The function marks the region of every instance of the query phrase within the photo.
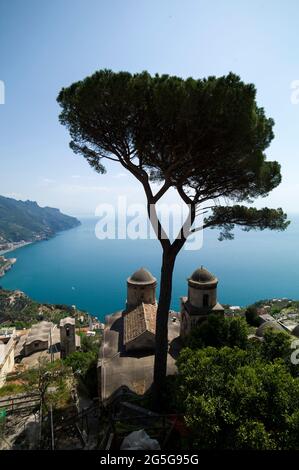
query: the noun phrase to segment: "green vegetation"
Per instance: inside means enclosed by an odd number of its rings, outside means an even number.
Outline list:
[[[286,361],[289,361],[290,355],[290,347],[292,339],[289,334],[283,331],[278,331],[269,329],[264,332],[264,340],[261,346],[261,354],[264,360],[271,362],[275,359],[280,358]]]
[[[72,368],[73,372],[79,380],[79,385],[92,398],[98,396],[97,381],[97,354],[90,351],[88,352],[75,352],[71,354],[64,360],[64,364]]]
[[[247,344],[248,328],[245,319],[241,317],[224,318],[216,315],[211,315],[208,319],[195,328],[193,330],[188,340],[188,346],[193,349],[202,348],[208,346],[220,347],[223,346],[237,346],[241,348],[245,348]]]
[[[278,314],[282,311],[282,307],[280,306],[275,305],[271,307],[271,309],[270,313],[274,316]]]
[[[81,336],[81,348],[83,352],[91,352],[95,354],[98,354],[100,343],[101,338],[100,334],[98,334],[94,336],[87,336],[83,333]]]
[[[82,387],[82,384],[90,396],[92,398],[98,395],[97,382],[97,365],[100,342],[100,336],[91,337],[81,334],[81,346],[82,352],[75,351],[62,361],[66,366],[71,367],[73,371],[80,380]]]
[[[7,378],[7,382],[0,390],[0,397],[8,396],[12,397],[19,394],[29,394],[36,392],[40,395],[40,399],[44,409],[47,409],[51,403],[56,409],[65,407],[72,402],[72,393],[75,388],[75,381],[71,369],[59,359],[51,363],[44,358],[40,358],[38,365],[17,374],[10,374]]]
[[[63,360],[64,364],[72,368],[73,372],[76,373],[81,374],[83,377],[87,371],[96,358],[96,355],[92,352],[91,351],[87,352],[82,352],[76,351],[71,354],[66,358]]]
[[[28,393],[35,391],[39,393],[42,405],[47,409],[50,403],[57,408],[62,408],[68,405],[72,400],[72,392],[75,388],[75,385],[73,375],[70,369],[61,360],[57,360],[52,363],[44,359],[40,359],[37,367],[31,368],[22,373],[18,376],[18,380],[22,382],[25,390]]]
[[[28,201],[18,201],[11,198],[0,196],[0,245],[6,242],[33,241],[39,239],[44,239],[53,236],[56,232],[74,227],[81,223],[75,218],[62,214],[58,209],[47,207],[41,208],[36,202]]]
[[[8,382],[0,388],[0,397],[3,397],[13,395],[17,395],[17,394],[26,392],[26,386],[25,388],[24,384],[16,383],[10,383]]]
[[[262,321],[257,312],[257,307],[253,306],[249,306],[246,310],[245,315],[246,320],[249,325],[251,326],[258,327],[261,325]]]
[[[83,351],[76,351],[63,360],[57,360],[50,362],[44,357],[39,359],[38,365],[17,374],[9,374],[5,385],[0,390],[0,396],[13,396],[19,393],[31,393],[35,391],[39,393],[43,405],[46,409],[51,403],[56,409],[67,407],[73,400],[72,395],[78,385],[83,392],[89,394],[91,398],[96,397],[98,392],[97,387],[97,363],[101,336],[88,337],[81,333],[81,342]]]
[[[292,318],[299,321],[299,300],[293,300],[284,298],[282,299],[267,299],[258,301],[251,306],[246,309],[259,309],[263,310],[263,313],[267,312],[275,318],[286,316],[292,314]]]
[[[200,449],[299,449],[299,407],[297,398],[299,391],[299,380],[293,377],[283,363],[279,360],[268,363],[258,358],[254,363],[251,356],[244,350],[226,347],[219,349],[210,347],[196,351],[189,349],[183,350],[178,361],[179,377],[178,398],[183,405],[186,422],[190,429],[193,447]]]
[[[78,326],[88,325],[88,314],[79,310],[76,310],[69,306],[65,305],[60,305],[42,304],[32,300],[24,294],[18,291],[10,291],[0,288],[0,326],[14,326],[18,329],[29,328],[34,323],[44,320],[51,321],[58,324],[63,317],[70,316],[76,318],[76,325]],[[83,321],[79,320],[82,316]]]
[[[232,331],[237,332],[234,336],[229,333],[233,323],[231,319],[222,319],[218,317],[206,322],[192,333],[188,346],[181,351],[177,362],[178,375],[168,379],[168,409],[172,411],[176,409],[185,415],[185,420],[190,433],[184,444],[185,448],[208,449],[285,449],[299,449],[299,406],[297,398],[299,391],[299,367],[291,363],[291,336],[284,332],[269,330],[265,332],[263,342],[242,341],[247,328],[244,319],[238,319]],[[174,399],[169,403],[169,396]]]

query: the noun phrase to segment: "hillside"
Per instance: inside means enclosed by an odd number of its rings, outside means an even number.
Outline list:
[[[19,328],[28,327],[37,322],[43,320],[52,321],[58,325],[61,318],[68,316],[75,317],[77,325],[88,325],[89,314],[74,307],[63,305],[56,305],[40,303],[31,299],[21,291],[9,291],[0,287],[0,328],[6,326],[13,325]]]
[[[59,231],[73,228],[81,223],[76,218],[63,214],[57,209],[49,207],[40,207],[36,202],[30,201],[18,201],[11,198],[0,196],[0,247],[6,243],[14,243],[23,241],[30,242],[49,238]]]

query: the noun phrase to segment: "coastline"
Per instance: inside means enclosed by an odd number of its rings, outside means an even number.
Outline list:
[[[25,242],[26,241],[18,242],[12,242],[7,244],[11,245],[10,247],[3,250],[0,250],[0,256],[2,256],[5,254],[18,249],[34,243],[42,241],[46,241],[65,231],[70,230],[77,227],[82,224],[80,220],[78,220],[79,223],[73,227],[67,228],[56,232],[47,237],[41,238],[37,238],[37,239]]]
[[[0,256],[0,262],[5,263],[0,266],[0,278],[2,278],[5,274],[6,272],[10,270],[12,266],[16,263],[17,259],[18,258],[11,258],[7,259],[3,256]]]
[[[21,248],[27,245],[34,243],[34,242],[32,241],[28,242],[16,242],[11,244],[14,245],[4,250],[1,250],[0,252],[0,256],[3,256],[5,254],[15,250],[19,248]]]
[[[77,224],[73,227],[61,230],[54,233],[49,237],[42,238],[38,238],[30,241],[12,242],[7,243],[8,247],[0,251],[0,260],[5,261],[6,264],[3,266],[0,265],[0,278],[4,277],[7,271],[9,271],[13,265],[17,262],[17,258],[6,258],[5,255],[16,250],[24,247],[28,245],[33,244],[40,241],[45,241],[50,239],[67,230],[70,230],[82,224],[79,219]]]

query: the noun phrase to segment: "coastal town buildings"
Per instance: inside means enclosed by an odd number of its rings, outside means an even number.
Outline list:
[[[107,316],[104,329],[98,364],[98,378],[99,396],[103,403],[107,403],[111,400],[118,397],[124,392],[128,392],[142,396],[151,386],[153,381],[153,374],[155,346],[155,334],[157,309],[156,294],[156,280],[148,270],[141,268],[127,279],[127,298],[124,309]],[[170,312],[168,324],[168,341],[167,374],[172,376],[176,371],[175,361],[181,347],[180,337],[179,316]]]
[[[142,395],[150,389],[153,381],[157,306],[156,293],[157,280],[146,268],[141,268],[127,278],[127,296],[124,309],[107,316],[103,333],[103,338],[98,361],[98,380],[99,396],[103,404],[107,404],[128,392],[138,395]],[[245,315],[244,309],[236,306],[232,309],[227,308],[225,313],[224,307],[218,302],[217,296],[218,278],[202,266],[192,273],[188,280],[188,295],[181,298],[181,309],[179,314],[173,311],[169,311],[168,328],[168,341],[167,374],[172,375],[176,373],[176,366],[175,362],[181,348],[192,329],[208,319],[210,315],[228,316],[232,314]],[[259,314],[261,325],[249,337],[256,340],[263,341],[265,331],[272,329],[299,336],[299,326],[293,321],[274,318],[267,309],[260,308]]]
[[[27,356],[35,352],[41,351],[49,348],[51,338],[50,338],[54,325],[52,322],[43,321],[32,326],[28,334],[24,343],[24,355]]]
[[[106,403],[120,395],[125,390],[142,396],[152,386],[155,351],[156,318],[157,312],[156,290],[157,280],[146,268],[141,268],[127,279],[127,297],[124,310],[116,312],[106,317],[106,322],[98,364],[98,373],[99,395],[102,401]],[[217,301],[217,278],[202,267],[195,271],[188,280],[188,297],[182,297],[181,301],[182,305],[181,314],[171,311],[169,313],[168,326],[168,341],[167,374],[172,375],[176,373],[176,359],[183,344],[183,340],[190,332],[192,328],[211,314],[224,315],[224,309]]]
[[[298,322],[299,318],[299,312],[295,310],[297,307],[293,306],[297,303],[285,298],[284,298],[282,299],[273,299],[269,302],[273,305],[264,305],[258,308],[258,313],[260,324],[255,333],[255,337],[256,337],[262,340],[264,336],[265,331],[269,329],[278,331],[282,331],[291,335],[297,337],[299,336],[299,326]],[[278,304],[283,304],[279,312],[272,314],[268,313],[271,309],[275,312]]]
[[[26,332],[18,337],[18,341],[15,350],[15,360],[22,363],[33,365],[37,360],[41,353],[48,357],[49,361],[52,358],[58,359],[59,357],[63,358],[80,348],[80,337],[76,334],[75,327],[75,319],[70,317],[66,317],[61,320],[59,327],[52,322],[42,321],[34,325]]]
[[[11,258],[7,259],[3,256],[0,256],[0,277],[3,277],[8,270],[11,269],[11,268],[16,261],[16,258]]]
[[[3,340],[7,339],[11,337],[15,337],[16,333],[16,328],[14,327],[2,327],[4,328],[0,328],[0,341]]]

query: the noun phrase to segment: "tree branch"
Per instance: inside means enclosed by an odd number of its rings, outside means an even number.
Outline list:
[[[154,201],[157,202],[167,191],[170,187],[171,185],[169,180],[165,180],[164,184],[163,185],[160,189],[154,196]]]
[[[177,236],[173,243],[171,245],[171,249],[174,254],[177,255],[179,251],[180,251],[187,239],[190,233],[190,230],[194,222],[196,216],[195,205],[192,201],[189,205],[189,211],[188,215]]]

